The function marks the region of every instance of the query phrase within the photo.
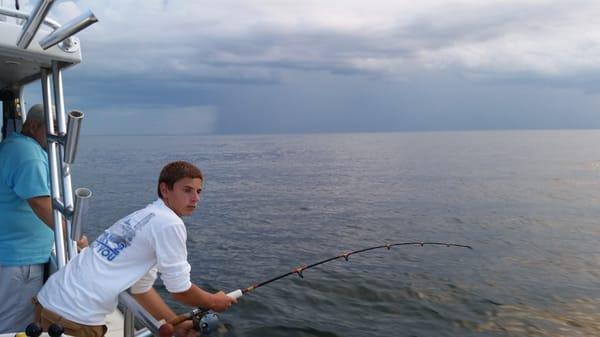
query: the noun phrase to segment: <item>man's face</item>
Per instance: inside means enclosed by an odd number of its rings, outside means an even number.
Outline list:
[[[173,189],[169,189],[166,183],[161,183],[160,186],[162,198],[166,205],[179,216],[190,216],[196,208],[200,198],[200,194],[202,190],[202,180],[199,178],[183,178],[174,183]]]

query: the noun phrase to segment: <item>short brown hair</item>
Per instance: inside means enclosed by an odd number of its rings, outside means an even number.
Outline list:
[[[163,198],[162,194],[160,190],[160,184],[164,182],[170,190],[172,189],[174,184],[181,179],[186,178],[199,178],[203,180],[203,175],[201,171],[194,165],[188,162],[182,161],[176,161],[168,164],[164,166],[160,173],[157,190],[159,198]]]

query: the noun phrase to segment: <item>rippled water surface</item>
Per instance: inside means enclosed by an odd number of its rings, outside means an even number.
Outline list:
[[[89,136],[83,138],[74,170],[74,186],[88,186],[94,193],[87,230],[93,238],[117,219],[156,199],[156,178],[162,166],[171,160],[187,160],[198,165],[205,173],[205,186],[199,211],[186,220],[193,281],[209,290],[241,288],[341,252],[397,241],[450,241],[474,246],[474,250],[440,247],[404,247],[369,252],[303,272],[305,277],[287,278],[259,289],[241,299],[230,311],[220,314],[222,324],[216,336],[600,336],[600,226],[600,131],[508,131],[504,132],[482,132],[236,136]],[[171,302],[180,313],[188,309]]]

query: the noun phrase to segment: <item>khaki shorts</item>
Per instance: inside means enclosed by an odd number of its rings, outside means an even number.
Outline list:
[[[35,321],[42,327],[43,331],[47,331],[48,327],[53,323],[58,323],[64,327],[64,333],[76,337],[103,337],[107,330],[106,325],[99,325],[93,326],[77,323],[62,317],[59,315],[51,311],[46,309],[38,302],[36,296],[31,300],[35,306]]]

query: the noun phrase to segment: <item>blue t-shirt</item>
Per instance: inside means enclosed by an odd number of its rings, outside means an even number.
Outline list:
[[[0,143],[0,265],[13,266],[44,263],[48,261],[54,240],[53,231],[42,221],[35,214],[27,202],[29,198],[40,196],[50,196],[48,157],[46,152],[33,138],[17,133],[13,133]]]

